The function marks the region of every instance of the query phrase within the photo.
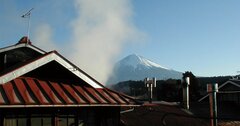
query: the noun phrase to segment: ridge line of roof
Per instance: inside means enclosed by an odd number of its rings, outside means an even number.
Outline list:
[[[49,62],[54,60],[55,61],[62,65],[64,67],[69,70],[67,67],[73,67],[77,69],[77,71],[70,71],[77,76],[87,82],[87,83],[95,88],[101,88],[105,87],[93,78],[87,74],[75,65],[66,59],[57,52],[58,51],[53,50],[53,51],[47,53],[42,56],[39,57],[24,64],[19,67],[16,68],[12,70],[7,72],[0,76],[0,83],[3,84],[9,81],[26,73],[26,71],[31,71],[35,68],[37,68]],[[19,72],[13,73],[13,72],[25,67],[29,65],[32,64],[33,66],[29,68],[28,66],[27,70],[21,71],[17,71]],[[42,58],[49,56],[53,54],[55,54],[56,57],[52,56],[45,60]],[[12,78],[11,76],[3,78],[4,76],[8,76],[8,74],[11,74],[12,72]],[[42,62],[40,63],[36,63],[37,61]],[[58,56],[60,58],[57,58]],[[35,62],[35,66],[34,64]],[[42,61],[39,61],[40,60]],[[17,74],[19,75],[16,75]]]
[[[9,46],[2,48],[0,48],[0,54],[2,52],[9,51],[10,50],[19,48],[24,47],[28,47],[42,54],[47,53],[47,52],[31,44],[24,43],[20,43],[18,44],[17,44]]]

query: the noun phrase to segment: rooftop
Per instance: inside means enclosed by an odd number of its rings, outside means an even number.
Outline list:
[[[33,45],[27,37],[23,37],[17,44],[3,48],[0,48],[0,63],[1,67],[0,72],[0,107],[35,107],[58,106],[63,106],[61,107],[70,106],[74,107],[81,106],[139,106],[139,103],[132,98],[128,96],[114,91],[107,88],[100,83],[85,72],[83,71],[64,57],[60,55],[57,51],[46,52]]]

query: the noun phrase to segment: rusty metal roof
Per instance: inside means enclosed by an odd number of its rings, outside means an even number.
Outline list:
[[[52,82],[45,80],[40,80],[36,78],[28,77],[19,77],[4,84],[0,85],[0,107],[14,107],[12,106],[21,107],[38,107],[43,106],[41,107],[48,106],[87,106],[131,106],[138,105],[136,101],[130,97],[111,90],[106,88],[94,88],[85,84],[72,84],[68,83]]]

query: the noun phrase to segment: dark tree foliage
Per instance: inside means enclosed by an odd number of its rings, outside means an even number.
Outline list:
[[[169,101],[174,102],[172,101],[179,102],[182,96],[180,93],[181,93],[181,82],[182,81],[173,79],[169,79],[165,81],[163,81],[163,83],[161,85],[161,90],[158,91],[160,92],[158,96],[158,97],[160,100]]]
[[[172,101],[180,101],[180,100],[182,96],[181,91],[181,82],[182,81],[173,79],[170,79],[166,80],[158,80],[157,83],[157,87],[155,88],[153,88],[153,100],[157,100]],[[131,81],[127,81],[121,82],[112,87],[112,89],[116,90],[129,95],[137,98],[138,100],[140,97],[140,100],[147,100],[148,98],[148,90],[145,86],[143,81],[135,81],[129,80]]]
[[[111,87],[113,89],[121,92],[131,96],[135,96],[144,95],[146,93],[146,89],[144,85],[144,82],[142,81],[134,81],[130,80],[128,81],[120,82],[115,85]]]

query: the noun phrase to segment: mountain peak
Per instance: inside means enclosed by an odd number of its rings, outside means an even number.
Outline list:
[[[162,67],[162,66],[147,59],[142,56],[141,56],[137,54],[132,54],[128,56],[121,60],[120,62],[122,65],[133,66],[131,67],[137,68],[138,65],[141,65],[149,68],[151,67],[155,67],[160,68],[167,69],[169,68]]]
[[[122,81],[133,80],[141,80],[147,77],[155,77],[159,80],[163,80],[171,78],[174,79],[179,79],[182,77],[182,73],[171,69],[168,69],[141,56],[137,54],[131,54],[121,60],[115,64],[113,71],[107,82],[109,84],[115,84]]]

